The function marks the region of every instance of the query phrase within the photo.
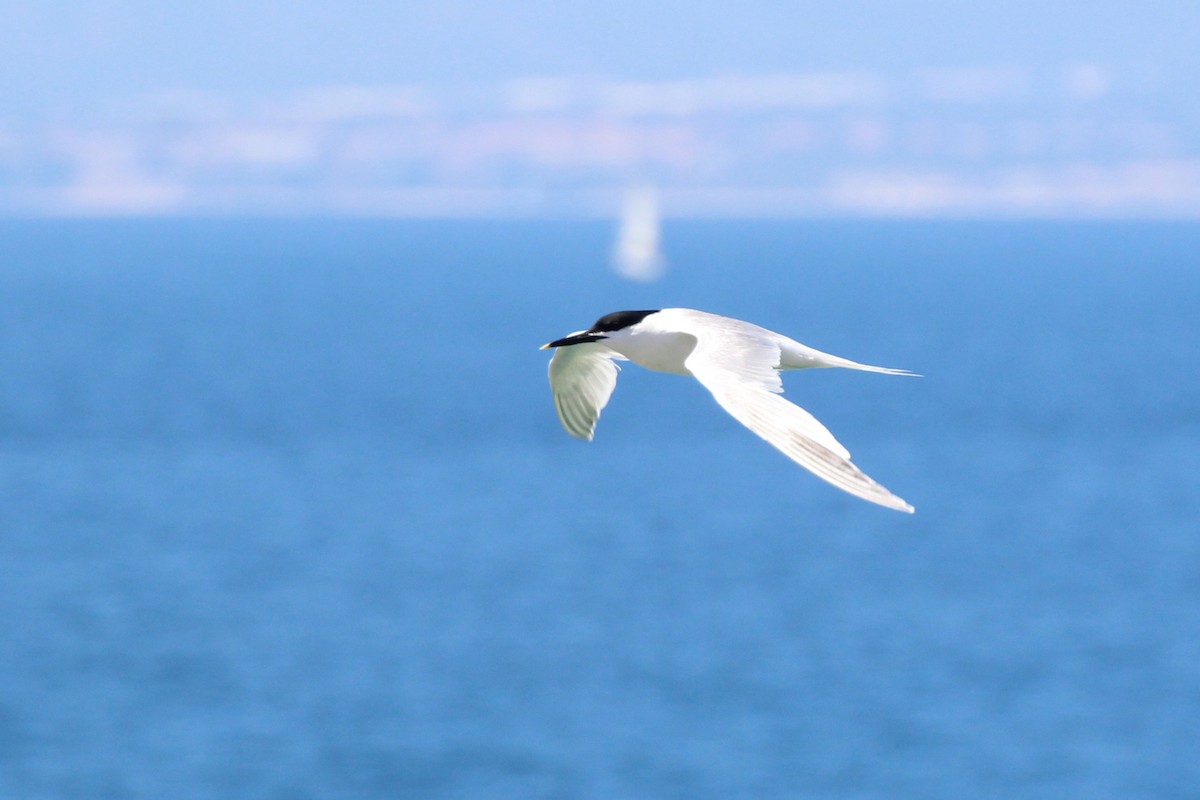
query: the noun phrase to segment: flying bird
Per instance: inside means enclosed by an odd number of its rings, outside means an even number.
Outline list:
[[[913,507],[859,470],[850,460],[850,454],[814,416],[783,398],[780,371],[821,367],[837,367],[895,375],[915,376],[912,372],[862,364],[815,350],[787,337],[748,322],[691,309],[621,310],[601,317],[592,326],[541,346],[556,350],[547,368],[556,411],[565,430],[574,437],[591,441],[598,418],[615,388],[619,361],[628,360],[653,371],[692,376],[711,392],[718,404],[743,425],[797,463],[842,490],[873,503],[912,514]]]

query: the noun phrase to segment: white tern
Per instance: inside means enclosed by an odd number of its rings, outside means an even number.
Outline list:
[[[853,466],[847,449],[812,415],[782,397],[781,370],[823,367],[837,367],[895,375],[916,375],[909,371],[862,364],[815,350],[787,337],[748,322],[690,309],[620,310],[600,318],[592,326],[541,346],[556,349],[549,365],[549,378],[557,415],[568,434],[591,441],[598,418],[614,390],[618,369],[616,360],[628,360],[653,371],[694,376],[730,415],[798,464],[846,492],[882,506],[911,513],[913,507]]]

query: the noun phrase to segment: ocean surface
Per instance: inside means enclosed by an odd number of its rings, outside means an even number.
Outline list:
[[[477,798],[490,800],[660,798],[1197,798],[1200,788],[1200,223],[668,222],[662,234],[670,272],[657,284],[625,283],[607,268],[613,229],[598,222],[164,221],[0,221],[0,796],[7,800]],[[834,370],[787,374],[787,395],[826,422],[866,472],[917,506],[913,517],[866,504],[813,478],[730,420],[695,381],[626,367],[592,444],[570,439],[555,420],[539,346],[616,309],[689,305],[754,321],[833,354],[922,373],[920,380]]]

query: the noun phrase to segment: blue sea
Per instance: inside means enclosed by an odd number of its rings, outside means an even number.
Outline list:
[[[657,284],[622,282],[607,266],[612,227],[598,222],[97,220],[0,222],[0,796],[7,800],[477,798],[490,800],[660,798],[1197,798],[1200,785],[1200,224],[1123,222],[668,222],[663,233],[670,272]],[[921,380],[835,370],[788,373],[786,392],[834,431],[866,472],[917,506],[913,517],[866,504],[815,479],[734,423],[693,380],[626,367],[592,444],[570,439],[555,420],[540,346],[617,309],[689,306],[748,319],[840,356],[923,373]]]

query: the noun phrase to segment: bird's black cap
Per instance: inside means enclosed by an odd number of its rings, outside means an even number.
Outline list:
[[[640,322],[646,317],[659,311],[659,308],[649,310],[627,310],[610,313],[599,318],[588,331],[595,333],[612,332],[629,327]]]
[[[605,334],[621,330],[641,322],[644,318],[659,311],[655,310],[630,310],[614,312],[606,315],[597,320],[587,331],[559,339],[543,345],[541,349],[554,348],[598,341],[607,338]]]

